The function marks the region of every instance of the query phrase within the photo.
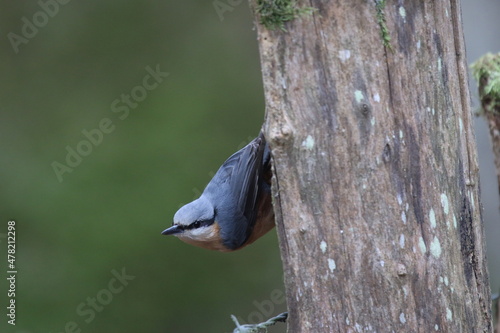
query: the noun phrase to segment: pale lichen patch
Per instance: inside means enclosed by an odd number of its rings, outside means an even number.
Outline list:
[[[427,252],[427,248],[425,243],[422,237],[420,237],[419,240],[419,247],[421,251],[421,252],[425,254]]]
[[[363,94],[360,90],[356,90],[354,94],[355,98],[357,103],[359,103],[364,99],[364,95]]]
[[[402,290],[403,289],[404,296],[407,297],[408,295],[408,287],[407,286],[403,286]]]
[[[435,213],[433,209],[432,207],[429,213],[429,218],[430,224],[432,228],[436,228],[436,220]]]
[[[447,195],[444,193],[442,193],[441,196],[441,203],[445,214],[448,215],[449,211],[449,204]]]
[[[351,51],[349,50],[339,50],[338,55],[341,61],[344,63],[351,57]]]
[[[302,147],[303,147],[308,150],[312,150],[314,146],[315,143],[314,138],[310,135],[308,135],[306,139],[302,143]]]
[[[334,260],[330,258],[328,260],[328,264],[330,272],[333,273],[336,268],[336,264]]]
[[[401,194],[399,193],[397,193],[397,200],[399,205],[401,205],[403,201],[402,198]]]
[[[452,313],[451,309],[447,308],[446,311],[446,318],[448,321],[452,321],[453,317],[453,313]]]
[[[437,258],[439,258],[441,254],[442,251],[439,239],[435,236],[430,245],[430,251],[433,256]]]
[[[406,322],[405,314],[403,312],[401,313],[400,314],[399,319],[402,324],[405,324]]]
[[[327,243],[325,241],[321,241],[320,246],[320,250],[321,248],[322,253],[325,253],[327,248]]]
[[[402,5],[399,9],[399,14],[405,21],[406,17],[406,11],[404,7]]]

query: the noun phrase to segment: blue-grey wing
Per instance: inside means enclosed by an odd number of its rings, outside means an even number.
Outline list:
[[[258,197],[261,186],[265,160],[269,166],[270,153],[264,137],[261,132],[258,137],[253,140],[246,146],[228,158],[220,168],[209,185],[210,189],[208,192],[213,193],[217,193],[219,196],[218,200],[212,200],[220,203],[216,209],[216,218],[219,224],[225,224],[221,232],[228,233],[228,237],[223,237],[223,239],[229,239],[231,244],[224,244],[231,248],[238,248],[247,240],[254,226],[257,214],[257,205]]]

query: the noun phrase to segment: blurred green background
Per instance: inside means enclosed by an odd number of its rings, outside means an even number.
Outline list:
[[[0,232],[5,233],[8,219],[17,221],[17,326],[6,325],[5,309],[7,284],[4,277],[0,283],[2,304],[0,332],[64,332],[66,323],[74,321],[83,332],[231,332],[234,326],[229,316],[234,313],[245,321],[259,308],[253,303],[269,300],[274,289],[283,290],[282,268],[274,230],[252,246],[234,253],[225,254],[199,249],[160,234],[171,222],[176,209],[197,197],[224,160],[258,133],[264,117],[264,105],[256,37],[247,1],[224,13],[222,22],[210,1],[131,1],[105,2],[92,0],[84,2],[73,1],[59,6],[58,13],[15,53],[6,35],[11,31],[22,37],[22,17],[31,18],[42,9],[36,1],[4,3],[0,11],[2,42],[0,54],[1,90],[0,144],[1,148]],[[109,118],[115,127],[71,173],[64,173],[60,183],[51,165],[55,161],[65,164],[66,146],[76,149],[79,142],[86,139],[81,131],[96,129],[103,118]],[[143,83],[147,66],[157,67],[170,75],[122,120],[111,108],[112,102]],[[136,277],[102,309],[88,324],[91,314],[78,315],[77,307],[108,287],[114,269],[120,272]],[[287,308],[280,297],[281,305],[272,310],[275,315]],[[109,295],[104,291],[98,296],[106,303]],[[90,304],[80,309],[84,312],[93,308]],[[2,277],[6,261],[1,257]],[[269,310],[264,301],[264,313]]]
[[[6,324],[6,302],[2,301],[0,332],[34,333],[75,331],[74,324],[83,332],[231,332],[234,327],[228,315],[235,314],[247,323],[284,311],[282,269],[275,232],[271,232],[255,244],[235,253],[209,252],[160,235],[161,231],[171,224],[173,214],[181,205],[196,198],[224,160],[258,133],[264,117],[264,105],[256,37],[248,4],[245,0],[219,16],[212,1],[190,0],[173,2],[157,1],[134,1],[106,2],[91,0],[61,4],[52,17],[14,50],[8,36],[10,31],[22,37],[23,16],[30,20],[43,9],[38,2],[2,2],[0,13],[0,103],[0,233],[5,233],[8,219],[17,221],[17,314],[15,327]],[[96,129],[104,118],[109,118],[115,128],[69,173],[64,173],[60,183],[51,165],[55,161],[66,165],[67,145],[73,149],[85,138],[81,131]],[[112,109],[111,103],[142,85],[148,66],[170,74],[122,120]],[[112,293],[120,284],[108,285],[122,269],[132,278],[120,292]],[[3,277],[0,281],[1,300],[6,300],[7,283]],[[94,307],[89,303],[96,297],[106,304]],[[485,222],[499,224],[486,211]],[[284,332],[285,325],[281,324],[270,332]],[[7,263],[2,258],[0,265],[4,277]],[[498,272],[498,265],[490,265],[490,270]],[[0,239],[4,249],[6,240],[3,234]],[[488,194],[497,204],[499,198]]]

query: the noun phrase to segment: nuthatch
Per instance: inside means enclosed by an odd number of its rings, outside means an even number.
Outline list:
[[[258,137],[226,160],[209,183],[199,198],[181,207],[174,216],[173,225],[161,233],[165,235],[173,235],[187,243],[207,249],[223,251],[231,251],[239,249],[255,241],[274,227],[274,213],[272,205],[270,184],[271,178],[271,160],[270,151],[262,132]]]

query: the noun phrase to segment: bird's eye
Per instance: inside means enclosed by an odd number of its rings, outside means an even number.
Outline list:
[[[214,223],[214,220],[200,220],[192,223],[188,226],[185,228],[189,230],[191,229],[195,229],[203,227],[205,227],[209,226]]]

